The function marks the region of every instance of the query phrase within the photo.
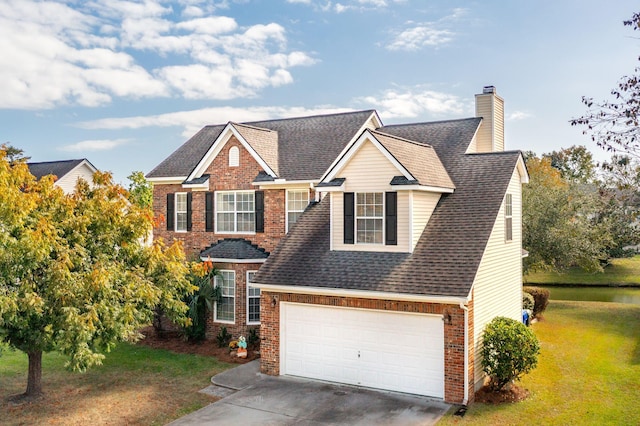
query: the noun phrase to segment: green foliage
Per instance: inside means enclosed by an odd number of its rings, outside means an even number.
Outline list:
[[[593,160],[593,155],[589,152],[585,146],[572,146],[572,147],[549,153],[543,156],[549,158],[551,162],[551,166],[560,171],[562,178],[570,182],[578,182],[587,184],[595,181],[596,175],[596,166]]]
[[[517,380],[536,367],[540,346],[538,340],[532,330],[520,322],[515,320],[503,317],[495,317],[486,327],[483,334],[483,345],[481,351],[483,371],[491,378],[490,387],[495,391],[499,390],[512,381]]]
[[[534,301],[533,313],[533,317],[537,317],[545,311],[548,306],[550,294],[549,290],[544,288],[527,286],[523,290],[525,293],[531,295]]]
[[[129,186],[129,197],[130,201],[144,208],[151,208],[153,203],[153,185],[151,182],[147,181],[144,175],[141,171],[134,171],[127,177],[131,182]]]
[[[188,315],[191,320],[191,324],[183,329],[186,339],[192,341],[203,341],[206,337],[206,320],[207,312],[213,312],[214,304],[218,302],[221,298],[221,288],[214,285],[214,277],[219,274],[217,269],[213,268],[211,262],[203,262],[194,267],[190,277],[192,283],[196,289],[193,293],[188,295],[185,300],[189,307]]]
[[[113,182],[110,174],[97,172],[92,183],[79,181],[73,194],[65,195],[62,190],[54,186],[50,176],[37,180],[32,176],[24,162],[9,162],[4,151],[0,150],[0,272],[0,340],[21,351],[35,354],[56,350],[68,357],[67,368],[82,371],[93,365],[101,364],[104,356],[118,341],[139,339],[138,329],[150,323],[156,307],[161,307],[170,319],[179,324],[188,324],[187,307],[182,301],[183,295],[193,290],[186,277],[188,267],[181,244],[166,247],[161,241],[148,247],[141,242],[151,228],[152,211],[127,202],[128,192]],[[39,391],[38,375],[30,376],[28,389]]]
[[[534,311],[535,301],[533,296],[529,293],[525,291],[523,291],[523,309],[527,309],[533,312]]]
[[[259,343],[260,339],[259,332],[259,328],[257,327],[253,327],[248,330],[248,335],[246,339],[247,341],[248,346],[255,346]]]
[[[218,347],[222,348],[227,346],[231,340],[232,339],[232,335],[228,332],[226,326],[225,328],[224,326],[220,328],[219,332],[216,336],[216,340],[218,345]]]

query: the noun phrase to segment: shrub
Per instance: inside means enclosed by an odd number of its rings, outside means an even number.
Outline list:
[[[536,367],[540,348],[539,343],[533,331],[520,322],[506,317],[495,317],[486,327],[483,334],[483,345],[481,351],[483,371],[489,376],[491,389],[497,391],[501,389],[507,384],[514,380],[519,380],[521,376],[529,372]]]
[[[535,302],[534,297],[530,294],[526,292],[523,291],[523,309],[527,309],[533,312],[535,304]]]
[[[533,317],[537,317],[545,311],[548,305],[549,301],[549,290],[537,287],[524,287],[524,291],[532,295],[534,299]]]
[[[232,339],[232,335],[228,332],[226,327],[222,326],[218,334],[216,335],[216,339],[218,346],[218,347],[222,348],[227,346],[231,340]]]
[[[260,339],[259,334],[259,328],[255,327],[248,330],[247,342],[248,346],[254,347],[258,344]]]

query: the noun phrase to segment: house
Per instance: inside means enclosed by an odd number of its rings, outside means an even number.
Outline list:
[[[286,374],[440,398],[452,403],[468,404],[484,380],[478,351],[484,326],[497,315],[521,318],[522,289],[521,236],[521,185],[529,179],[520,151],[504,151],[504,103],[491,86],[476,96],[476,117],[449,121],[384,126],[375,111],[370,111],[205,127],[147,175],[154,183],[154,210],[166,219],[154,237],[182,240],[193,255],[212,260],[221,271],[222,298],[209,318],[211,335],[224,324],[234,336],[259,323],[261,338],[261,372],[272,375]]]
[[[78,179],[83,179],[91,184],[93,175],[97,170],[87,159],[75,159],[73,160],[67,160],[43,162],[31,162],[27,163],[30,173],[39,179],[47,175],[54,175],[56,178],[54,185],[59,187],[67,194],[74,192],[76,183]]]

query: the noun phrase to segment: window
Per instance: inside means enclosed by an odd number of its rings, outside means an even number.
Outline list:
[[[512,204],[512,194],[506,194],[505,201],[505,241],[512,241],[513,239]]]
[[[309,190],[291,190],[287,192],[287,233],[292,226],[296,223],[301,214],[302,214],[309,203]]]
[[[175,222],[176,226],[174,230],[179,231],[187,232],[187,193],[175,193],[175,213],[176,217]]]
[[[239,150],[238,148],[234,146],[229,149],[229,167],[238,167],[239,165]]]
[[[235,271],[229,271],[221,270],[219,275],[215,276],[215,286],[221,288],[221,300],[215,304],[214,317],[215,321],[233,323],[235,322]]]
[[[253,278],[258,271],[247,271],[247,324],[251,325],[260,323],[260,289],[253,287],[249,285],[253,280]]]
[[[216,232],[221,233],[225,232],[230,233],[255,232],[255,194],[251,191],[246,191],[242,192],[216,192]]]
[[[383,200],[383,193],[356,193],[356,239],[357,243],[376,244],[383,244],[383,221],[384,217]]]

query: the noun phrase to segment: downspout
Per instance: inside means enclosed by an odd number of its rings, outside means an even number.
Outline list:
[[[468,360],[468,335],[469,331],[468,326],[468,313],[469,315],[468,307],[463,303],[465,302],[460,302],[460,307],[464,312],[464,335],[465,339],[464,344],[464,397],[462,403],[466,407],[468,403],[469,387],[469,371]]]

